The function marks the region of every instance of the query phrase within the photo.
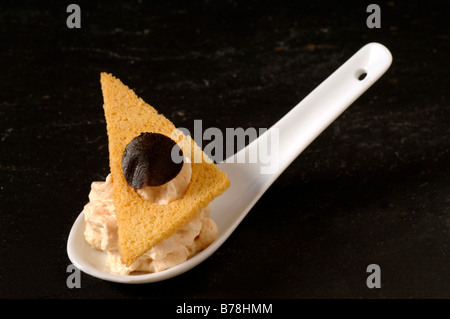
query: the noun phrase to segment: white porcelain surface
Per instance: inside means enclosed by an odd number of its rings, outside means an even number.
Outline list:
[[[228,163],[228,159],[218,165],[220,169],[227,173],[231,186],[225,193],[214,200],[211,204],[211,216],[217,223],[219,230],[218,239],[203,251],[184,263],[170,269],[157,273],[125,276],[112,274],[107,271],[105,264],[105,254],[90,247],[84,238],[84,217],[82,213],[77,218],[70,232],[67,245],[68,256],[73,264],[84,272],[95,277],[110,281],[133,284],[154,282],[164,280],[176,276],[193,268],[214,253],[231,234],[254,205],[268,188],[295,158],[352,103],[385,73],[391,64],[392,57],[388,49],[379,43],[368,43],[356,53],[264,134],[240,152],[250,152],[268,140],[276,127],[279,133],[279,159],[277,170],[272,174],[260,174],[261,164],[250,164]],[[358,79],[362,73],[367,74],[363,80]],[[239,152],[233,156],[239,156]]]

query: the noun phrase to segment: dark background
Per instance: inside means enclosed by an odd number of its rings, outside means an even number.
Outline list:
[[[381,29],[368,29],[366,23],[368,2],[315,1],[286,3],[266,1],[231,1],[158,2],[130,1],[121,3],[76,1],[81,7],[81,29],[67,29],[66,22],[68,1],[46,2],[1,1],[0,6],[0,89],[0,296],[6,298],[450,298],[450,157],[449,46],[448,1],[407,2],[375,1],[381,8]],[[203,127],[270,127],[362,46],[372,40],[386,45],[393,54],[393,64],[386,74],[325,131],[285,172],[264,195],[225,244],[210,258],[193,270],[171,280],[145,285],[125,285],[107,282],[82,274],[80,290],[66,287],[68,259],[66,252],[66,241],[72,224],[87,201],[91,181],[104,179],[109,171],[106,132],[99,79],[101,71],[111,72],[178,126],[193,129],[193,119],[203,119]],[[366,267],[373,263],[380,265],[382,289],[368,289]]]

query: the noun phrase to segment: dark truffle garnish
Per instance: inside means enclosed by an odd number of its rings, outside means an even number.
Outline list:
[[[181,170],[183,165],[182,156],[182,151],[178,145],[171,139],[163,134],[155,133],[142,133],[133,139],[125,148],[122,159],[122,168],[126,181],[131,187],[139,189],[148,186],[159,186],[164,184],[176,177]]]

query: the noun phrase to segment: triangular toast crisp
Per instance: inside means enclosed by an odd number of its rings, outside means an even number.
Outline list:
[[[148,250],[173,234],[184,226],[194,217],[198,210],[206,206],[216,197],[223,193],[229,186],[229,181],[225,173],[220,170],[212,162],[194,142],[191,138],[186,136],[180,131],[166,118],[145,102],[118,79],[108,73],[101,73],[101,83],[103,95],[109,145],[110,168],[114,187],[114,202],[117,219],[119,239],[119,248],[122,258],[122,262],[128,266]],[[127,183],[123,174],[121,165],[123,152],[128,143],[142,132],[154,132],[163,134],[171,138],[180,145],[185,156],[190,157],[192,164],[192,177],[187,191],[183,198],[172,202],[166,205],[161,205],[144,200]]]

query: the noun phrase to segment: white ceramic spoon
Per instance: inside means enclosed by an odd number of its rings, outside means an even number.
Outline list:
[[[67,245],[68,256],[73,264],[85,273],[104,280],[131,284],[157,282],[179,275],[193,268],[210,256],[220,247],[236,228],[250,210],[263,194],[276,179],[301,152],[350,105],[375,82],[380,78],[389,67],[392,61],[392,57],[388,49],[379,43],[369,43],[363,47],[280,120],[270,129],[242,150],[218,165],[229,177],[231,186],[226,192],[217,198],[210,204],[211,210],[211,217],[216,221],[219,231],[217,240],[204,250],[182,264],[161,272],[156,273],[132,275],[118,275],[109,273],[105,264],[106,254],[90,247],[84,238],[84,231],[85,225],[83,212],[78,216],[70,232]],[[253,163],[240,163],[239,156],[249,154],[259,154],[258,150],[265,145],[269,145],[269,152],[272,162]],[[268,173],[261,170],[273,169]],[[274,155],[277,148],[278,156]]]

